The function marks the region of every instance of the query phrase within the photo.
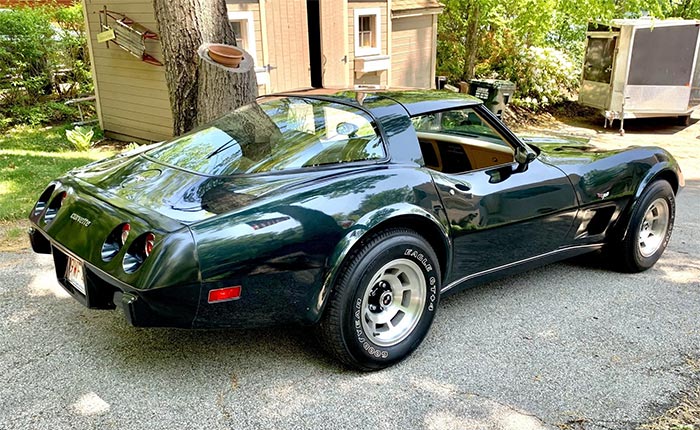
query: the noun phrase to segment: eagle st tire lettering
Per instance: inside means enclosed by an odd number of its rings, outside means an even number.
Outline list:
[[[339,312],[330,312],[323,326],[332,330],[335,323],[340,330],[340,338],[331,331],[325,339],[335,342],[330,349],[345,363],[359,370],[375,370],[384,368],[396,363],[408,356],[418,347],[427,334],[435,315],[438,304],[441,278],[439,262],[428,241],[414,231],[401,228],[394,228],[374,234],[365,240],[348,258],[335,288],[338,293],[332,296],[330,306],[336,308]]]

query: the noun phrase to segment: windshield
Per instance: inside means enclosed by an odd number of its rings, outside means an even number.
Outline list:
[[[341,163],[380,159],[386,157],[384,146],[370,117],[358,109],[340,104],[304,98],[291,97],[266,99],[237,109],[207,125],[147,152],[148,156],[160,162],[209,175],[231,175],[243,173],[256,173],[294,169]]]

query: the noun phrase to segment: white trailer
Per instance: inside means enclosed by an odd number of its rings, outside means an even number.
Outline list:
[[[624,135],[624,120],[631,118],[666,117],[678,117],[682,124],[688,124],[692,111],[700,105],[700,21],[692,20],[666,20],[637,19],[633,20],[614,20],[611,25],[589,25],[579,99],[578,103],[600,109],[605,117],[605,126],[615,120],[620,120],[620,133]]]

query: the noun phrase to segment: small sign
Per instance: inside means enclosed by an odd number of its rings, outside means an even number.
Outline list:
[[[480,99],[487,100],[489,97],[489,88],[477,87],[475,92],[475,96]]]
[[[104,43],[115,39],[116,38],[115,33],[113,29],[109,29],[109,30],[104,31],[97,34],[97,42],[100,43]]]

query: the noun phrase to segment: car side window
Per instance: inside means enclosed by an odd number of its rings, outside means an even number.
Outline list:
[[[485,120],[473,108],[462,108],[432,113],[413,117],[412,121],[417,134],[426,167],[446,173],[458,173],[492,167],[514,162],[514,150],[506,140]]]

